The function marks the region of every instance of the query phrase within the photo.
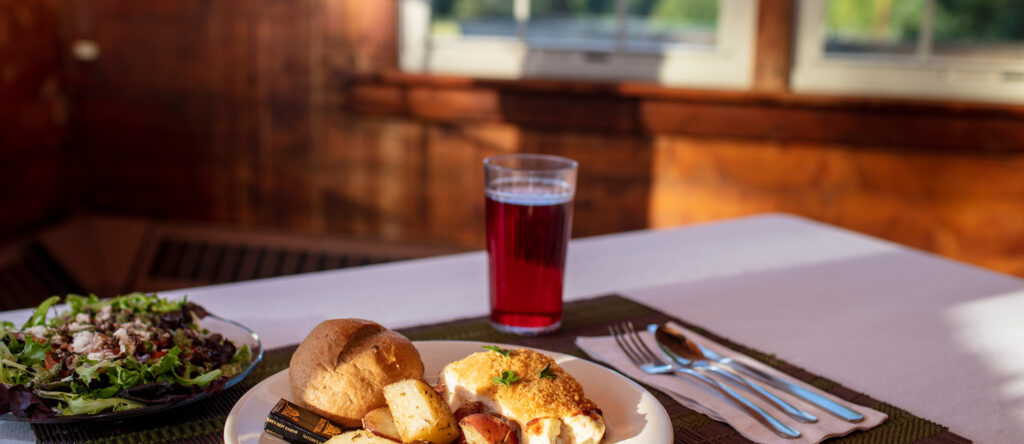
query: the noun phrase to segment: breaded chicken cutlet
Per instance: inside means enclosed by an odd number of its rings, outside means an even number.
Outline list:
[[[521,444],[549,443],[554,444],[598,444],[604,435],[605,425],[601,412],[595,404],[585,396],[581,385],[548,356],[526,349],[479,352],[449,364],[442,369],[439,380],[444,386],[446,400],[453,410],[477,402],[481,403],[485,411],[503,416],[518,427]],[[507,385],[497,380],[505,379]]]

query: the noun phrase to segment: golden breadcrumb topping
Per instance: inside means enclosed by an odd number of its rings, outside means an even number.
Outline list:
[[[493,351],[479,352],[449,364],[442,372],[454,372],[463,386],[478,395],[493,399],[506,410],[508,416],[520,420],[544,417],[564,418],[597,411],[597,406],[585,396],[581,385],[548,356],[531,350],[518,349],[510,351],[508,357]],[[510,369],[519,377],[507,387],[492,380]],[[543,374],[555,376],[541,378],[541,371],[550,366]]]

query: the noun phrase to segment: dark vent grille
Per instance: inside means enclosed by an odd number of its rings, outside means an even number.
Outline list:
[[[36,306],[46,298],[52,295],[64,295],[70,293],[82,293],[81,288],[64,268],[57,262],[44,245],[37,241],[27,244],[21,248],[16,260],[0,266],[0,310],[6,310]]]
[[[401,258],[364,254],[331,252],[249,245],[217,243],[184,239],[163,238],[158,244],[148,272],[149,278],[154,279],[208,283],[223,283],[358,266],[393,261]]]

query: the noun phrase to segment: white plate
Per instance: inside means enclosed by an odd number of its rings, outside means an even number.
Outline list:
[[[607,431],[602,444],[642,444],[670,443],[673,439],[673,429],[665,409],[656,398],[633,381],[610,369],[570,355],[541,350],[537,350],[550,356],[582,384],[586,396],[595,402],[602,411],[607,425]],[[284,442],[263,432],[264,422],[272,407],[282,398],[293,401],[290,391],[287,369],[262,381],[246,393],[234,406],[227,419],[224,430],[224,439],[227,444],[279,444]],[[426,377],[432,384],[444,365],[481,350],[482,345],[493,345],[488,343],[461,341],[414,341],[424,363]],[[521,348],[515,345],[497,344],[504,348]]]

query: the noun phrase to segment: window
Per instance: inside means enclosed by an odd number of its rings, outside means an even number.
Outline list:
[[[937,97],[1009,102],[1024,102],[1024,0],[800,0],[797,24],[796,60],[792,75],[792,88],[798,92],[814,92]]]
[[[571,78],[650,81],[668,85],[742,89],[750,86],[756,21],[757,0],[401,0],[400,19],[400,65],[404,71],[500,78]]]

